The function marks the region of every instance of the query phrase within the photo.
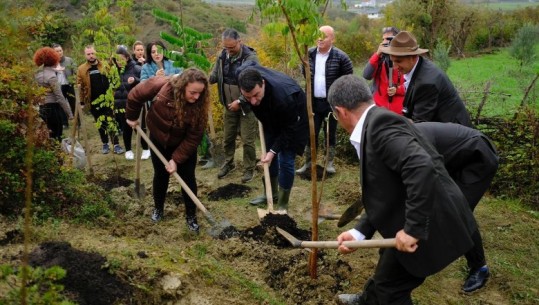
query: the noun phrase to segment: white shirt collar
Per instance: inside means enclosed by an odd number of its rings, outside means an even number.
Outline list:
[[[367,108],[363,113],[355,127],[350,137],[350,141],[353,146],[355,147],[358,157],[359,160],[361,155],[360,152],[363,129],[367,114],[375,105],[376,104],[373,104]]]
[[[406,89],[408,89],[409,84],[414,73],[418,63],[419,63],[419,57],[418,57],[416,62],[414,66],[410,72],[406,74],[403,75],[404,79],[405,79],[405,83],[404,84]]]

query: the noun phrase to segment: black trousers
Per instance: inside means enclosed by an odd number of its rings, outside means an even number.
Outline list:
[[[125,147],[125,151],[132,150],[132,141],[133,129],[128,125],[126,121],[125,112],[118,112],[114,115],[119,127],[123,131],[122,136],[124,143]],[[143,107],[143,119],[142,117],[141,127],[144,132],[146,132],[145,114],[146,112]],[[145,140],[141,138],[141,143],[142,149],[146,150],[148,149],[148,145]]]
[[[74,88],[73,86],[69,84],[64,84],[66,85],[61,85],[61,90],[63,95],[67,100],[73,114],[75,114],[75,107],[76,101]],[[67,116],[63,110],[61,113],[63,125],[68,126],[68,120]]]
[[[365,285],[360,304],[365,305],[413,305],[411,297],[411,292],[418,287],[424,282],[425,278],[417,277],[410,274],[398,261],[395,255],[397,250],[391,247],[390,249],[380,249],[380,257],[374,275],[369,279]]]
[[[63,129],[61,113],[65,113],[61,107],[58,103],[48,103],[43,105],[40,105],[39,110],[39,114],[41,118],[45,121],[49,130],[49,136],[54,139],[61,141]]]
[[[313,104],[315,135],[316,143],[316,147],[318,147],[318,139],[320,130],[324,124],[323,133],[324,131],[325,139],[324,146],[326,143],[329,136],[329,146],[333,148],[336,144],[336,136],[337,122],[333,116],[329,114],[331,110],[327,101],[325,98],[313,98]],[[329,134],[327,134],[327,125],[325,124],[329,124]],[[325,119],[329,116],[329,121],[326,123]]]
[[[97,123],[99,117],[103,115],[104,116],[112,116],[112,110],[111,108],[107,108],[99,107],[95,105],[92,105],[92,107],[90,111],[94,118]],[[109,142],[108,129],[108,125],[110,122],[107,120],[105,120],[101,122],[101,126],[98,130],[100,137],[101,140],[103,144],[107,144]],[[119,144],[119,140],[116,134],[112,137],[112,141],[114,145]],[[114,120],[113,119],[112,123],[115,124]]]
[[[163,209],[170,178],[171,175],[167,172],[164,165],[155,153],[152,152],[151,157],[154,170],[153,187],[153,193],[155,208]],[[196,150],[183,164],[177,164],[177,172],[194,194],[197,195],[197,188],[195,172],[197,157]],[[186,216],[196,216],[196,206],[192,199],[188,195],[182,187],[182,194],[186,210]],[[165,158],[166,160],[170,160],[172,155],[176,148],[177,147],[169,147],[165,148],[160,144],[150,135],[152,141]]]

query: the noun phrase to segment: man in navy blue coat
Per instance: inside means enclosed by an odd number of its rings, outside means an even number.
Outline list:
[[[278,209],[287,209],[290,194],[294,179],[295,156],[302,154],[309,137],[306,104],[306,97],[304,92],[294,79],[280,72],[263,67],[252,62],[244,64],[238,71],[238,83],[243,99],[251,105],[252,110],[257,118],[263,125],[267,151],[260,162],[269,163],[270,176],[273,192],[277,187],[278,178]],[[276,156],[279,163],[271,162]]]

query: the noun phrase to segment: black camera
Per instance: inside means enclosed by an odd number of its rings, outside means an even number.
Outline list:
[[[387,40],[387,43],[383,43],[384,48],[385,47],[387,47],[391,44],[390,43],[394,37],[395,36],[388,36],[390,37],[386,37],[385,40]]]

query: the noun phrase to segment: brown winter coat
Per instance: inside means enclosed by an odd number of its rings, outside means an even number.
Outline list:
[[[195,115],[194,111],[198,109],[192,104],[185,102],[182,115],[180,117],[183,123],[182,127],[179,126],[178,117],[175,109],[173,88],[169,81],[169,77],[153,77],[139,84],[130,91],[127,102],[125,115],[127,119],[134,121],[138,120],[140,112],[144,104],[148,101],[152,101],[152,105],[147,116],[147,125],[151,133],[153,139],[157,141],[164,147],[176,147],[176,148],[171,158],[178,164],[185,162],[189,157],[196,153],[198,146],[202,139],[206,127],[205,123],[198,126],[193,126],[190,119]]]

